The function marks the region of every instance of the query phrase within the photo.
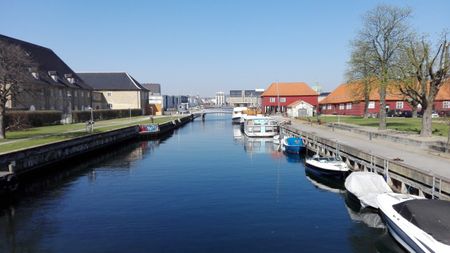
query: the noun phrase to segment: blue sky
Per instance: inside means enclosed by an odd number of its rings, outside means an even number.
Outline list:
[[[38,0],[34,1],[0,0],[1,13],[0,18],[0,33],[51,48],[70,66],[76,71],[127,71],[141,82],[161,82],[164,94],[198,94],[204,96],[212,96],[219,90],[262,88],[275,81],[304,81],[311,85],[319,84],[326,90],[331,90],[344,81],[344,74],[349,54],[349,41],[355,37],[362,24],[361,17],[365,12],[380,3],[411,7],[414,13],[410,23],[420,32],[435,37],[445,29],[450,29],[450,1],[442,0],[427,1],[423,0],[373,1],[350,0],[334,1],[241,0],[203,1],[188,0],[132,1],[100,1]]]

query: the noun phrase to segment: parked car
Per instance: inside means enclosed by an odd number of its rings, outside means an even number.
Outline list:
[[[439,118],[439,114],[437,112],[433,112],[431,115],[431,118]]]

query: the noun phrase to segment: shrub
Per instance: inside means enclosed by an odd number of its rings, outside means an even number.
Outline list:
[[[128,109],[123,109],[113,110],[104,109],[100,110],[94,110],[93,113],[94,121],[99,120],[103,120],[128,117],[130,116],[130,110]],[[89,111],[73,111],[72,113],[72,117],[73,123],[85,122],[90,120],[91,118],[91,112]],[[138,116],[142,115],[142,110],[140,109],[131,109],[131,116]]]
[[[33,127],[36,127],[61,124],[60,123],[62,116],[62,112],[58,111],[7,111],[5,115],[5,125],[8,130],[16,130]]]

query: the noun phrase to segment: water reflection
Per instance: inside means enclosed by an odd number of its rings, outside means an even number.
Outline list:
[[[340,180],[331,179],[326,177],[317,176],[316,174],[310,172],[310,170],[306,169],[305,168],[305,173],[306,177],[313,185],[319,189],[340,194],[344,194],[346,191],[344,185],[344,183]]]

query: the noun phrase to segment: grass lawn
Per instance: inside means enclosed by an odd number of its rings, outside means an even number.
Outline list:
[[[85,123],[76,123],[78,124],[60,125],[32,128],[18,131],[7,131],[5,140],[0,140],[0,153],[3,153],[26,148],[37,146],[70,139],[91,134],[86,132],[86,128]],[[94,133],[101,133],[125,127],[142,124],[150,124],[151,122],[148,116],[141,116],[137,117],[116,119],[95,122]],[[154,123],[164,123],[179,118],[178,116],[164,116],[162,117],[154,118]]]
[[[387,118],[387,128],[400,131],[404,131],[416,133],[420,133],[421,125],[421,118],[403,118],[396,117],[392,118]],[[371,118],[365,119],[361,117],[351,116],[320,116],[320,121],[328,123],[333,122],[337,122],[353,124],[362,126],[373,127],[378,127],[379,121],[377,118]],[[433,127],[433,135],[442,136],[448,136],[448,130],[449,126],[445,122],[445,120],[437,118],[439,119],[433,119],[432,129]],[[312,118],[310,119],[314,120],[317,118]]]

